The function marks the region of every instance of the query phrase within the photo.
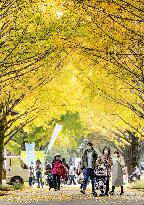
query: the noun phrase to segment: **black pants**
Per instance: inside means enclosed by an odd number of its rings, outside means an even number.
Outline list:
[[[122,185],[121,188],[121,193],[124,193],[124,189]],[[115,186],[112,186],[112,192],[116,191],[115,190]]]
[[[108,194],[109,190],[109,177],[106,182],[106,189],[105,194]]]
[[[54,189],[60,189],[60,176],[59,175],[53,174],[53,183]]]

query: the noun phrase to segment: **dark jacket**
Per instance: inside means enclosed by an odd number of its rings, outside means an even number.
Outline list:
[[[88,163],[87,154],[88,150],[85,150],[85,151],[82,157],[82,168],[87,168],[88,167]],[[92,157],[93,157],[92,164],[92,168],[95,169],[96,165],[96,161],[98,157],[98,156],[94,149],[93,148],[93,152]]]

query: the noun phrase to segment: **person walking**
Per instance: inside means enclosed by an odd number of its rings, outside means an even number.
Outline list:
[[[139,168],[137,164],[134,171],[132,174],[137,180],[140,180],[141,173]]]
[[[66,173],[66,171],[64,165],[62,163],[61,159],[61,155],[57,153],[54,158],[53,163],[52,161],[52,166],[53,182],[53,186],[55,190],[55,191],[60,190],[60,180],[61,176],[64,177]]]
[[[97,196],[97,193],[95,192],[94,183],[94,170],[96,165],[96,161],[98,156],[93,147],[93,145],[90,141],[89,143],[88,141],[87,148],[84,153],[82,157],[82,169],[84,169],[84,180],[83,184],[82,189],[80,192],[84,194],[85,194],[87,185],[89,178],[91,179],[92,187],[92,194],[95,196]]]
[[[33,183],[34,174],[34,170],[32,166],[30,166],[30,170],[29,181],[29,186],[32,187]]]
[[[73,164],[71,164],[69,170],[69,174],[70,184],[71,186],[73,182],[74,185],[76,185],[75,178],[75,168]]]
[[[51,171],[52,166],[47,160],[45,163],[45,168],[44,166],[45,170],[45,173],[50,173]]]
[[[66,170],[66,173],[64,177],[63,178],[63,182],[65,186],[68,182],[69,170],[69,165],[67,163],[65,158],[62,158],[62,163],[64,166]]]
[[[106,186],[105,193],[101,193],[100,196],[104,196],[107,195],[108,197],[109,188],[109,184],[111,173],[112,160],[110,152],[110,148],[108,147],[104,147],[102,154],[102,156],[97,160],[102,160],[104,165],[107,169],[107,177]]]
[[[36,176],[38,184],[38,188],[40,188],[40,183],[42,188],[43,188],[42,175],[42,164],[40,160],[38,159],[36,162],[35,170],[36,172]]]
[[[46,160],[44,168],[45,170],[44,175],[45,173],[45,182],[47,186],[49,185],[50,186],[52,180],[53,183],[52,176],[51,172],[52,166],[48,161],[49,160]],[[50,185],[49,183],[50,181]]]
[[[120,155],[118,151],[115,151],[114,154],[114,156],[112,160],[113,161],[112,170],[112,192],[111,190],[110,195],[113,195],[115,190],[115,187],[121,186],[121,190],[120,195],[123,195],[124,194],[123,183],[123,173],[124,163],[120,157]]]

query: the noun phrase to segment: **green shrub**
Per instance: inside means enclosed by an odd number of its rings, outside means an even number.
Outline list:
[[[22,190],[24,186],[20,184],[16,183],[13,184],[14,190]]]

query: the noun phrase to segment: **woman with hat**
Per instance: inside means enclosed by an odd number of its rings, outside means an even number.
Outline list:
[[[55,190],[55,191],[60,190],[60,179],[62,175],[64,177],[66,173],[66,171],[64,165],[62,163],[61,159],[61,155],[57,153],[54,158],[53,163],[52,161],[52,166],[53,182],[53,186]]]

